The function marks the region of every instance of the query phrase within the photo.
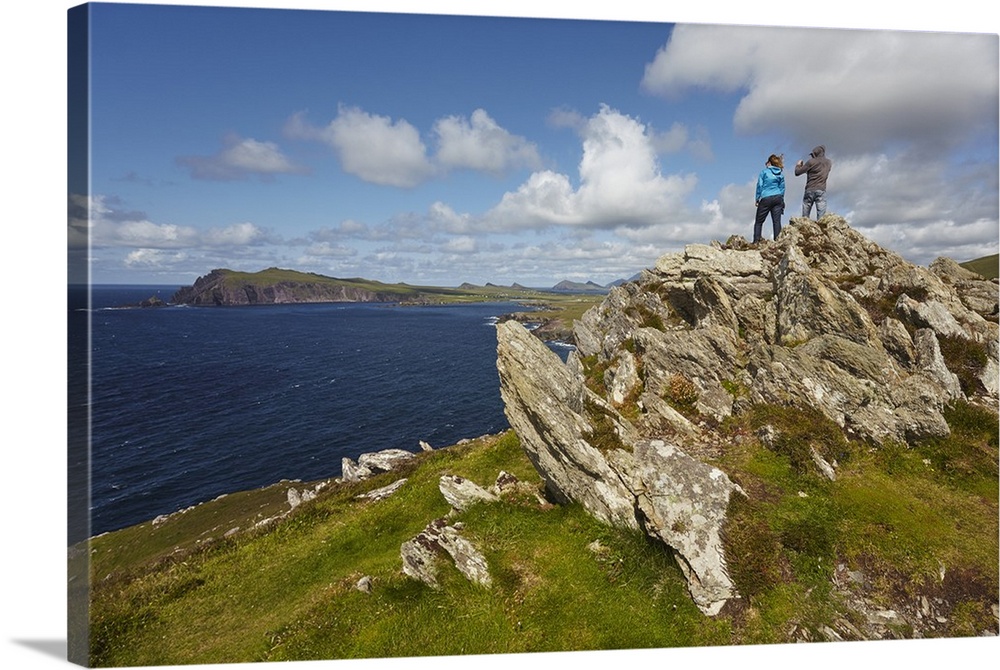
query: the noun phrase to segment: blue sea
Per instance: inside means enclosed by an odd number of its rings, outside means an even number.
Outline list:
[[[339,476],[342,458],[393,447],[418,452],[421,439],[437,447],[507,429],[496,368],[496,316],[526,308],[513,303],[413,307],[390,304],[323,304],[234,307],[124,307],[155,295],[167,302],[178,286],[93,286],[90,309],[91,535],[122,528],[231,492],[264,486],[285,479],[306,481]]]

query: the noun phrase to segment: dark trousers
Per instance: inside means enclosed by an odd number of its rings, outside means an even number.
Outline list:
[[[758,202],[753,234],[753,242],[757,244],[761,239],[762,227],[769,213],[770,214],[773,226],[773,236],[776,240],[781,230],[781,217],[783,213],[785,204],[783,195],[766,196]]]

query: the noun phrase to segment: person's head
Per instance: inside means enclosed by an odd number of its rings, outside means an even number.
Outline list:
[[[779,168],[783,168],[783,157],[780,155],[773,154],[768,158],[767,165],[774,166]]]

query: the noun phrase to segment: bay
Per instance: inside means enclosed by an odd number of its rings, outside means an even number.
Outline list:
[[[90,309],[91,533],[96,534],[132,525],[232,492],[268,485],[283,479],[306,481],[339,476],[342,458],[393,447],[418,452],[421,439],[436,447],[507,429],[496,370],[496,316],[525,308],[512,303],[430,306],[349,303],[234,307],[196,307],[122,308],[155,295],[167,301],[178,287],[93,286]]]

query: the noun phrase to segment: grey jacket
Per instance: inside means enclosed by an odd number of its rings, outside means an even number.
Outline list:
[[[807,179],[804,191],[825,191],[827,179],[832,166],[832,161],[825,156],[825,146],[819,145],[813,149],[808,160],[801,165],[796,165],[794,172],[796,176],[803,174],[807,174]]]

